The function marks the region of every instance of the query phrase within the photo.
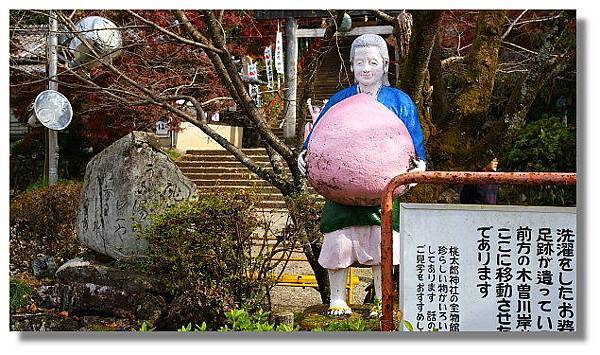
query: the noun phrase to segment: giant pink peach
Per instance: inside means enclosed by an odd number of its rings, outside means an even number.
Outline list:
[[[357,94],[332,106],[319,121],[312,134],[306,158],[308,180],[318,193],[327,199],[344,205],[371,206],[380,204],[381,195],[387,183],[394,177],[407,171],[410,167],[411,157],[415,156],[412,139],[404,124],[395,114],[382,104],[366,94]],[[407,191],[407,186],[400,186],[396,191],[396,197]]]

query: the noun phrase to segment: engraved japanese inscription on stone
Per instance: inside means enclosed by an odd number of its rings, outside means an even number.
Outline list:
[[[140,132],[134,132],[117,141],[93,158],[87,165],[78,220],[78,229],[80,240],[90,248],[118,259],[125,259],[143,255],[146,247],[146,241],[137,238],[133,225],[138,223],[143,227],[148,224],[148,216],[155,210],[189,198],[196,195],[196,187],[160,149],[148,134]]]

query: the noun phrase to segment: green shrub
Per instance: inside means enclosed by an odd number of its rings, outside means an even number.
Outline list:
[[[260,309],[253,313],[248,313],[248,311],[244,309],[235,309],[225,313],[227,320],[227,324],[219,329],[220,332],[234,331],[253,332],[275,331],[286,332],[296,331],[299,329],[284,324],[276,325],[269,322],[269,312],[265,312]]]
[[[41,178],[28,185],[25,190],[26,192],[30,192],[43,189],[48,187],[48,185],[44,178]]]
[[[500,163],[503,171],[512,171],[561,172],[576,172],[576,135],[574,129],[566,127],[560,118],[554,117],[544,117],[525,126],[513,144],[505,153]],[[524,203],[528,205],[557,205],[564,206],[575,205],[576,199],[575,187],[545,186],[528,187],[517,186],[505,189],[503,197],[511,202]]]
[[[207,325],[204,321],[202,324],[203,325],[194,324],[193,328],[192,325],[192,323],[189,323],[185,326],[183,326],[176,331],[181,332],[191,332],[206,331],[207,329]]]
[[[139,329],[132,329],[132,331],[147,332],[151,332],[156,330],[156,327],[155,327],[150,323],[146,321],[142,321],[142,322]]]
[[[33,184],[44,172],[44,139],[43,135],[30,133],[23,139],[11,144],[10,149],[10,188],[15,194],[25,190],[27,186]]]
[[[202,196],[198,200],[179,203],[150,217],[151,222],[149,226],[139,231],[138,236],[148,241],[147,258],[138,265],[146,271],[162,275],[168,280],[173,299],[171,309],[177,309],[178,316],[169,323],[171,327],[189,323],[198,324],[206,323],[210,329],[217,329],[225,323],[225,312],[229,309],[244,307],[250,310],[264,308],[267,298],[267,290],[273,283],[267,280],[264,258],[250,257],[252,245],[252,234],[259,224],[255,212],[255,197],[251,194],[218,193],[210,196]]]
[[[81,183],[73,182],[62,182],[53,186],[22,193],[14,197],[10,205],[10,254],[11,270],[29,269],[31,261],[39,254],[49,255],[58,258],[57,262],[80,254],[85,248],[79,243],[76,230],[76,222],[79,205],[81,189]]]
[[[330,331],[371,331],[371,329],[368,322],[362,319],[358,319],[356,320],[342,320],[329,323],[325,328],[315,328],[311,330],[315,332]]]
[[[411,332],[415,332],[414,328],[410,321],[406,320],[403,321],[405,327],[407,331]],[[439,329],[434,327],[431,331],[432,332],[439,332]]]
[[[26,187],[25,192],[30,192],[43,189],[48,188],[49,185],[48,185],[47,181],[44,180],[44,178],[39,178],[39,179],[35,181]],[[74,182],[69,180],[59,179],[57,183],[58,184],[68,184]]]
[[[18,309],[27,306],[29,302],[29,297],[33,290],[31,287],[24,282],[16,280],[11,279],[9,288],[10,306],[10,311],[13,312]]]
[[[576,137],[574,129],[566,127],[560,118],[556,117],[548,117],[530,123],[525,126],[511,147],[507,151],[503,160],[505,166],[513,170],[522,171],[551,171],[574,172],[576,167]]]

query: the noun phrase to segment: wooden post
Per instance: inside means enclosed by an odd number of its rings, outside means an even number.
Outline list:
[[[285,92],[286,109],[285,114],[284,128],[283,132],[285,141],[289,141],[295,137],[296,123],[296,102],[297,80],[298,43],[297,34],[297,22],[295,18],[287,16],[285,26],[286,47],[285,68],[285,81],[287,90]]]
[[[58,23],[55,11],[49,10],[49,32],[47,41],[48,45],[48,74],[49,80],[48,89],[58,91],[57,68],[57,55],[58,37],[57,39]],[[58,178],[58,148],[57,131],[51,129],[47,129],[48,135],[48,153],[47,157],[48,161],[48,185],[51,186],[57,182]]]
[[[348,294],[347,300],[348,298],[348,303],[349,305],[353,303],[353,287],[352,280],[354,275],[353,274],[353,269],[351,266],[349,269],[347,284]]]

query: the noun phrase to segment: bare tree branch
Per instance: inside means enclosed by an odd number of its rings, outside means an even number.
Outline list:
[[[192,41],[168,30],[152,21],[146,19],[135,12],[130,10],[125,11],[129,13],[136,18],[140,20],[155,29],[165,34],[186,44],[199,47],[203,49],[211,51],[219,54],[223,54],[223,50],[214,47],[200,42]]]
[[[213,44],[224,49],[224,54],[220,54],[219,56],[241,100],[242,107],[256,125],[256,127],[261,135],[266,141],[270,145],[283,157],[292,171],[297,170],[295,156],[290,149],[282,142],[275,135],[269,128],[266,122],[254,104],[251,97],[247,93],[229,53],[225,47],[225,42],[220,30],[221,26],[219,25],[213,11],[204,10],[203,12],[206,18],[209,33],[211,37]],[[293,174],[295,176],[300,174]]]
[[[464,62],[465,57],[463,56],[455,56],[447,58],[446,58],[441,61],[442,69],[445,70],[454,64],[456,64]]]
[[[115,67],[110,62],[99,56],[97,52],[94,48],[84,36],[79,36],[80,39],[97,60],[114,73],[120,76],[128,83],[149,97],[150,103],[161,107],[179,116],[203,130],[206,134],[230,152],[243,164],[251,171],[255,173],[265,180],[270,182],[279,189],[284,189],[289,188],[284,184],[289,184],[269,170],[259,166],[249,158],[240,150],[211,128],[206,124],[206,115],[203,110],[201,104],[193,97],[184,95],[161,97],[156,93],[144,86],[134,80]],[[190,101],[194,106],[196,110],[196,117],[194,117],[168,103],[170,101],[178,100],[183,99]],[[72,21],[59,12],[59,16],[69,29],[75,30],[75,26]],[[116,99],[116,94],[109,94]],[[122,98],[116,100],[123,101]]]
[[[523,10],[517,17],[509,26],[508,28],[504,33],[501,38],[501,40],[504,40],[508,35],[511,31],[515,25],[528,10]]]

